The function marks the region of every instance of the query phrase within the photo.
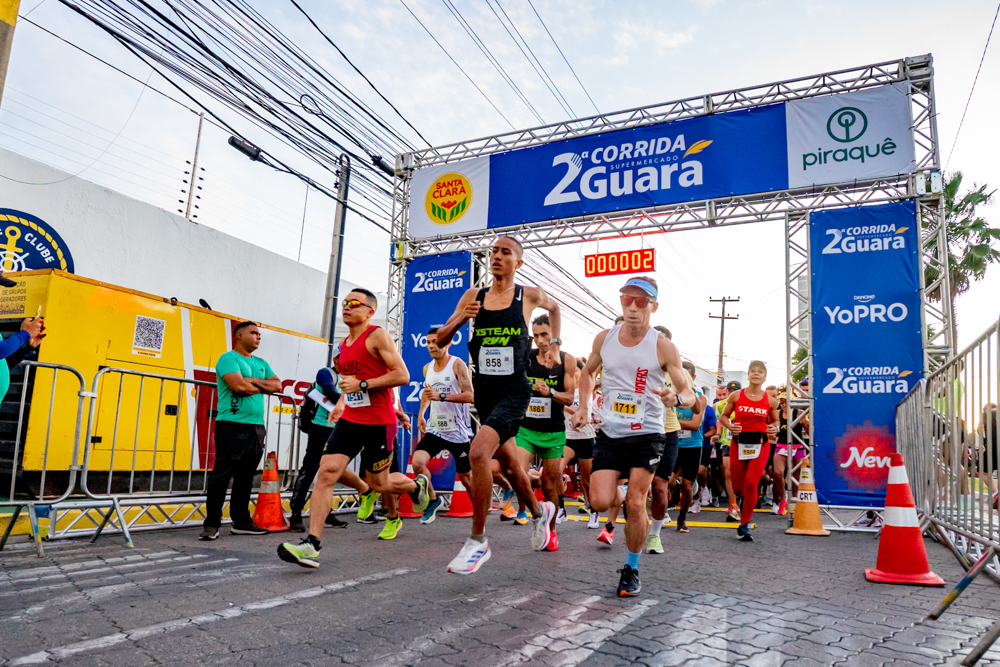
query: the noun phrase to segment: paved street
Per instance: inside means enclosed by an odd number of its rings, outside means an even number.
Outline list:
[[[494,556],[480,573],[467,577],[446,574],[445,568],[465,538],[471,520],[442,518],[429,527],[408,519],[395,542],[377,542],[378,527],[353,523],[345,530],[328,530],[318,572],[282,563],[274,553],[279,542],[297,536],[234,537],[225,528],[217,543],[199,543],[196,529],[135,534],[136,549],[125,549],[120,537],[48,544],[46,559],[38,559],[24,542],[0,554],[0,664],[133,665],[227,664],[250,665],[472,665],[492,667],[520,662],[550,665],[885,665],[955,665],[1000,613],[1000,587],[981,576],[938,623],[920,622],[945,590],[868,584],[862,569],[875,563],[877,541],[872,535],[836,534],[826,539],[784,536],[785,518],[760,515],[754,544],[739,543],[732,529],[694,529],[684,536],[664,527],[666,554],[642,558],[643,595],[633,600],[613,597],[624,552],[622,525],[613,549],[596,543],[596,533],[580,521],[561,525],[559,553],[531,553],[529,530],[491,518],[488,527]],[[962,576],[959,565],[941,545],[927,542],[932,568],[952,586]],[[1000,666],[1000,650],[994,649],[980,665]]]

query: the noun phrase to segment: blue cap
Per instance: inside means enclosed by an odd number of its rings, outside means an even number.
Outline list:
[[[633,286],[637,287],[641,289],[654,299],[657,299],[658,291],[656,287],[646,280],[642,278],[632,278],[627,281],[624,287]]]

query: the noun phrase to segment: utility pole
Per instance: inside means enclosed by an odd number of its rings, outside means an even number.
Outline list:
[[[720,336],[717,382],[721,385],[724,381],[723,356],[724,358],[724,329],[726,320],[736,320],[740,316],[726,316],[726,305],[731,302],[735,303],[739,303],[739,297],[732,299],[727,297],[720,299],[709,299],[711,303],[721,303],[722,307],[721,316],[709,314],[710,319],[721,319]]]
[[[196,142],[191,172],[191,177],[189,185],[187,202],[185,214],[185,218],[191,221],[191,210],[197,187],[198,177],[197,173],[198,165],[198,161],[204,116],[204,111],[199,114],[199,121]]]
[[[18,14],[20,0],[0,0],[0,101],[3,93],[13,39],[15,26]]]
[[[331,365],[335,343],[335,332],[337,307],[339,300],[339,290],[345,227],[350,169],[350,161],[347,155],[341,155],[338,176],[337,202],[336,206],[327,287],[323,313],[322,330],[328,333],[329,345],[327,365]]]

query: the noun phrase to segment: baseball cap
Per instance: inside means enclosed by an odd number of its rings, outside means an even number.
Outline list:
[[[627,281],[623,287],[634,286],[641,289],[654,299],[656,299],[658,294],[658,290],[653,284],[642,278],[632,278]]]
[[[777,398],[780,400],[782,399],[787,400],[787,396],[785,392],[782,392],[778,394]]]
[[[809,382],[809,380],[808,379],[804,379],[798,384],[801,386],[807,385]]]
[[[729,382],[726,386],[727,390],[731,392],[740,390],[742,387],[740,382],[735,380]]]
[[[11,279],[4,277],[0,272],[0,287],[13,287],[17,285],[17,282]]]

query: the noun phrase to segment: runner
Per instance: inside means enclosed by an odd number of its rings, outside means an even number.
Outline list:
[[[370,291],[359,288],[349,292],[342,305],[342,318],[350,333],[335,350],[334,365],[341,377],[338,387],[343,394],[344,411],[330,437],[323,455],[311,502],[309,534],[298,544],[284,543],[278,547],[278,555],[283,560],[307,567],[318,567],[324,521],[330,510],[334,486],[352,459],[360,453],[367,484],[377,493],[410,493],[416,511],[422,511],[426,505],[429,480],[422,475],[413,480],[398,472],[390,473],[398,427],[393,388],[408,384],[409,373],[388,332],[370,323],[377,306],[377,298]],[[392,540],[402,524],[392,502],[385,527],[378,537]]]
[[[653,476],[662,455],[665,440],[663,423],[665,407],[692,407],[696,402],[676,348],[671,342],[650,327],[650,315],[658,309],[656,281],[647,277],[636,277],[627,281],[620,294],[625,322],[597,335],[580,380],[581,409],[573,416],[573,425],[579,428],[587,422],[593,381],[598,372],[602,373],[604,403],[602,429],[596,441],[590,500],[593,510],[602,511],[621,504],[624,498],[627,507],[626,528],[627,558],[616,590],[619,597],[636,596],[641,590],[638,567],[648,528],[646,501]],[[622,476],[628,477],[628,487],[624,497],[617,483]],[[666,374],[672,378],[676,391],[663,387]]]
[[[794,463],[807,457],[805,446],[801,443],[809,428],[808,418],[804,417],[796,423],[800,413],[799,409],[792,409],[790,416],[787,401],[787,394],[783,392],[778,394],[779,408],[778,414],[779,420],[779,429],[776,449],[773,462],[774,498],[772,509],[772,514],[785,515],[787,510],[787,499],[785,495],[785,479],[788,457],[788,427],[789,421],[793,424],[792,429],[791,447]],[[797,483],[800,469],[795,469],[793,476]]]
[[[728,399],[725,409],[718,419],[733,434],[734,442],[729,454],[733,486],[742,491],[743,496],[740,523],[737,533],[741,541],[753,541],[749,526],[757,500],[759,481],[768,460],[770,447],[769,436],[777,433],[777,399],[769,398],[761,386],[766,379],[766,365],[761,361],[751,361],[748,371],[748,387]]]
[[[703,440],[702,435],[702,427],[707,401],[700,390],[694,390],[698,398],[693,409],[679,409],[677,413],[681,429],[679,433],[677,459],[673,473],[680,476],[682,485],[676,531],[683,533],[689,532],[686,522],[687,513],[692,503],[693,485],[697,478],[700,466]],[[692,381],[695,379],[696,371],[694,364],[685,360],[682,367],[690,373]]]
[[[709,506],[713,503],[712,486],[711,480],[716,470],[719,459],[715,446],[712,441],[718,430],[717,419],[713,406],[707,403],[709,388],[704,386],[703,393],[706,398],[706,403],[702,428],[702,442],[701,459],[698,476],[698,483],[701,490],[700,498],[695,500],[692,513],[700,512],[702,506]]]
[[[427,334],[427,349],[433,361],[424,367],[425,383],[418,415],[418,427],[422,437],[412,458],[413,472],[431,479],[427,466],[430,459],[447,449],[454,460],[459,481],[468,489],[471,485],[469,454],[469,442],[473,438],[468,405],[473,402],[472,384],[467,365],[459,358],[449,354],[450,345],[438,346],[436,342],[437,327],[432,327]],[[428,488],[429,502],[421,518],[421,523],[426,524],[432,523],[443,503],[431,484]],[[430,423],[423,416],[430,406]]]
[[[475,573],[490,557],[491,552],[484,533],[486,518],[490,509],[493,483],[489,460],[496,456],[520,500],[530,508],[533,517],[532,548],[537,551],[544,549],[550,540],[549,523],[555,515],[555,505],[548,501],[537,502],[526,473],[519,464],[515,436],[531,402],[531,387],[527,377],[531,344],[527,324],[535,307],[547,310],[550,316],[552,338],[549,342],[546,365],[551,368],[559,363],[560,305],[539,288],[515,284],[515,273],[523,264],[523,250],[519,242],[503,235],[497,239],[490,251],[490,269],[493,279],[489,288],[470,289],[461,298],[452,317],[437,332],[438,345],[447,345],[456,331],[468,321],[475,320],[473,333],[469,343],[470,357],[474,365],[473,382],[476,408],[481,425],[470,446],[472,481],[470,493],[474,511],[472,533],[457,556],[449,564],[448,571],[463,574]]]
[[[727,514],[727,521],[740,522],[740,512],[732,484],[730,458],[731,432],[719,421],[720,432],[718,436],[717,447],[718,455],[721,459],[724,485],[727,496],[729,507]],[[730,395],[741,390],[741,384],[737,381],[731,381],[724,387],[720,387],[717,392],[717,397],[721,397],[715,405],[715,410],[717,419],[724,411]]]
[[[669,505],[670,487],[669,481],[674,470],[678,454],[678,441],[682,427],[678,419],[676,410],[672,407],[665,407],[664,418],[665,443],[663,453],[652,482],[652,501],[650,509],[652,516],[652,521],[646,541],[646,553],[664,554],[660,534],[663,524],[671,521],[666,511]],[[664,326],[653,327],[668,340],[672,340],[672,333]],[[668,374],[664,379],[666,389],[673,390],[673,382]]]
[[[565,449],[564,461],[567,466],[576,458],[580,469],[580,481],[585,501],[584,508],[589,515],[588,529],[596,529],[600,527],[599,514],[590,507],[589,499],[590,495],[590,478],[592,470],[593,455],[596,433],[594,422],[594,404],[593,395],[590,403],[591,407],[591,413],[586,424],[578,429],[572,426],[572,417],[580,408],[579,389],[577,385],[574,389],[573,403],[568,407],[564,408],[567,444]],[[583,365],[582,360],[578,359],[575,383],[578,384]]]

